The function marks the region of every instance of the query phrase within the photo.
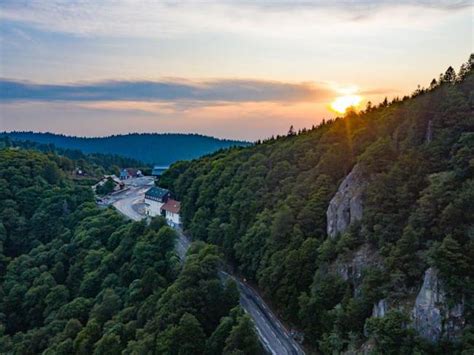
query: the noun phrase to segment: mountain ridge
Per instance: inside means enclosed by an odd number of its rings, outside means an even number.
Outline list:
[[[115,154],[143,161],[149,164],[168,165],[179,160],[191,160],[219,150],[235,146],[246,146],[251,144],[250,142],[218,138],[197,134],[167,133],[138,133],[122,134],[99,137],[88,137],[72,136],[47,132],[17,131],[5,132],[0,132],[0,136],[7,136],[14,140],[31,141],[44,144],[53,144],[58,148],[77,149],[85,153],[98,153]]]

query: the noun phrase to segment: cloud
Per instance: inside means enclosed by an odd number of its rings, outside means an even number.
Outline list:
[[[6,102],[23,101],[65,101],[78,102],[101,101],[130,101],[185,102],[188,107],[200,102],[229,102],[233,103],[244,102],[321,102],[333,96],[333,91],[323,84],[317,85],[313,83],[289,83],[276,81],[227,79],[200,81],[192,81],[179,79],[156,81],[108,81],[57,85],[53,84],[41,84],[5,79],[0,79],[0,101]]]
[[[185,33],[224,31],[241,33],[246,32],[263,32],[269,35],[275,30],[289,32],[314,26],[316,21],[320,24],[332,23],[359,22],[375,18],[383,11],[389,12],[389,16],[385,16],[383,23],[391,22],[396,13],[393,9],[405,9],[413,15],[407,22],[406,11],[398,14],[393,22],[400,26],[409,26],[430,14],[428,10],[443,11],[454,11],[472,6],[472,2],[468,0],[400,0],[396,2],[385,0],[327,0],[299,1],[279,0],[242,1],[238,0],[206,1],[204,7],[202,1],[171,2],[122,0],[118,1],[107,1],[85,0],[81,1],[57,0],[42,1],[34,0],[27,1],[3,0],[0,20],[25,24],[43,31],[64,33],[85,36],[139,37],[150,38],[176,36]]]
[[[290,103],[266,102],[230,103],[223,105],[205,104],[186,110],[176,110],[173,105],[169,106],[165,104],[148,102],[127,102],[123,101],[105,102],[66,102],[60,101],[52,102],[28,101],[28,102],[0,104],[0,130],[11,131],[17,130],[64,133],[69,135],[90,136],[100,136],[133,132],[170,132],[197,133],[226,138],[253,140],[286,133],[291,125],[298,129],[319,123],[323,117],[328,118],[333,116],[327,111],[325,103]]]

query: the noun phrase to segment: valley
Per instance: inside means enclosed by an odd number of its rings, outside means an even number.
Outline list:
[[[300,345],[290,335],[288,331],[277,318],[254,289],[243,281],[223,271],[219,271],[224,281],[228,278],[232,279],[237,283],[240,294],[240,303],[245,312],[250,315],[255,325],[259,338],[263,345],[269,353],[276,355],[305,354]],[[121,213],[128,218],[137,221],[146,218],[145,214],[138,206],[143,203],[145,192],[149,187],[153,185],[153,178],[144,178],[130,179],[126,181],[126,190],[115,193],[103,199],[106,204],[111,204]],[[184,260],[187,252],[191,243],[180,228],[175,228],[178,238],[176,245],[176,250],[181,260]]]

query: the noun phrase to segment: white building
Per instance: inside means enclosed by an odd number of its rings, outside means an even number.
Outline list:
[[[145,204],[146,214],[153,217],[158,215],[162,215],[162,206],[168,201],[169,197],[169,191],[165,189],[157,187],[152,187],[146,191],[145,196]]]
[[[179,212],[180,214],[180,202],[169,198],[165,204],[161,207],[162,214],[166,219],[169,225],[176,226],[181,224],[180,217]]]

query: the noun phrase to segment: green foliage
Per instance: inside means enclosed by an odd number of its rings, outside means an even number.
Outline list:
[[[229,313],[238,314],[239,295],[235,282],[221,282],[218,272],[221,261],[217,248],[203,243],[194,244],[191,248],[185,265],[181,266],[174,249],[177,236],[162,217],[154,218],[149,225],[143,222],[128,222],[112,209],[97,208],[90,187],[78,186],[57,163],[58,156],[14,149],[2,149],[0,156],[0,353],[22,354],[131,354],[154,353],[179,354],[203,354],[207,348],[207,341],[220,325],[221,319],[232,317],[232,328],[240,321]],[[242,334],[247,345],[254,334],[252,327]],[[219,342],[221,349],[232,334],[230,329]],[[233,341],[238,341],[238,335],[233,334]]]
[[[248,315],[243,315],[238,318],[237,324],[232,328],[228,337],[225,343],[223,354],[247,354],[251,355],[263,353],[261,346],[255,333],[254,328],[252,321]]]
[[[205,335],[200,323],[194,316],[186,312],[181,318],[177,328],[176,337],[177,342],[179,342],[179,351],[178,353],[183,355],[190,354],[199,354],[203,353],[205,345]]]
[[[407,354],[411,354],[415,352],[416,346],[414,330],[408,327],[409,317],[406,315],[398,311],[389,311],[385,317],[381,318],[371,318],[367,320],[366,326],[366,330],[369,336],[375,340],[376,344],[377,353],[384,354],[398,354],[402,353]]]
[[[433,246],[431,256],[432,256],[434,264],[443,276],[447,283],[450,291],[459,298],[459,296],[464,294],[466,285],[469,285],[469,281],[473,275],[472,266],[473,264],[472,253],[465,253],[460,243],[450,235],[449,235],[444,238],[442,242]],[[468,245],[472,247],[472,242]]]
[[[106,195],[114,191],[115,185],[113,179],[109,178],[105,181],[105,183],[101,185],[98,185],[96,189],[96,193],[99,195]]]
[[[219,355],[223,353],[226,345],[226,342],[230,335],[235,325],[236,326],[240,319],[244,314],[240,307],[236,307],[231,310],[229,315],[221,318],[218,326],[211,335],[207,341],[205,354],[212,355]]]
[[[145,172],[151,173],[151,169],[145,165],[142,161],[113,154],[104,154],[92,152],[87,155],[79,150],[65,148],[60,148],[50,143],[46,144],[38,143],[33,139],[29,140],[29,138],[34,138],[36,133],[25,133],[24,137],[21,132],[12,132],[11,135],[15,136],[15,139],[10,139],[8,134],[0,133],[0,148],[7,147],[34,150],[47,153],[49,158],[55,161],[58,166],[64,171],[71,174],[76,168],[82,171],[81,179],[90,185],[96,182],[94,178],[99,177],[105,174],[114,174],[118,176],[120,171],[120,167],[136,167]],[[16,140],[16,134],[25,139],[27,140]],[[87,177],[92,178],[92,180],[88,182]]]

